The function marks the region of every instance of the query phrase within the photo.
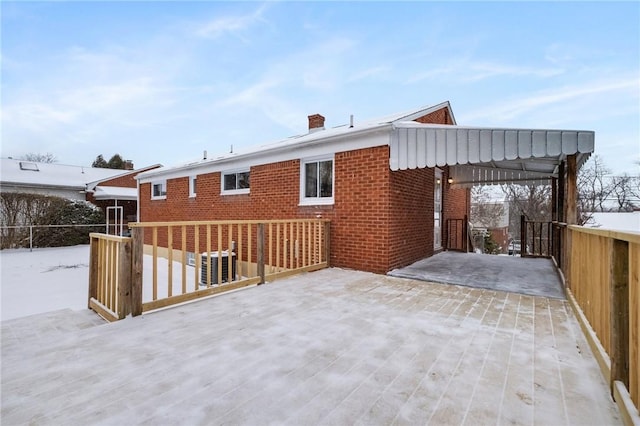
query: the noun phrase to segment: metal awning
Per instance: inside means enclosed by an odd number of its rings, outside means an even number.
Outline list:
[[[418,168],[450,166],[450,176],[453,180],[453,184],[466,186],[509,183],[532,183],[557,177],[559,164],[569,155],[576,155],[578,168],[585,162],[594,150],[594,131],[531,129],[476,128],[470,127],[422,124],[414,122],[401,122],[394,125],[390,148],[390,167],[392,171]]]
[[[128,200],[133,201],[137,200],[137,188],[120,187],[108,186],[96,186],[94,193],[94,198],[97,200]]]

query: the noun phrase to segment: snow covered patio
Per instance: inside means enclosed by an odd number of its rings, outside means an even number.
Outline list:
[[[574,316],[564,300],[423,282],[331,268],[109,324],[91,326],[85,322],[75,330],[54,326],[51,314],[2,321],[2,401],[1,420],[3,424],[345,424],[620,424],[618,411]]]
[[[510,292],[535,296],[565,299],[563,287],[558,273],[551,259],[542,258],[503,256],[445,251],[428,258],[423,259],[408,266],[390,271],[388,275],[397,277],[414,279],[431,282],[460,285],[470,287]]]

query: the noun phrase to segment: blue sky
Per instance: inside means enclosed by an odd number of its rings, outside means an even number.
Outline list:
[[[450,101],[458,124],[507,127],[581,129],[596,131],[596,152],[615,173],[637,173],[640,156],[640,4],[636,2],[493,2],[163,2],[1,2],[2,58],[2,157],[16,157],[33,152],[52,152],[62,164],[89,165],[99,153],[108,158],[116,152],[140,167],[153,164],[173,165],[201,157],[203,149],[213,155],[285,138],[307,132],[307,114],[321,113],[329,127],[346,123],[352,113],[356,121]]]

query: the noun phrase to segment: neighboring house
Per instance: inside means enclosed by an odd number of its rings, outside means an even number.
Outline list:
[[[587,131],[563,131],[520,129],[488,129],[457,126],[448,101],[437,105],[375,120],[359,121],[328,129],[324,128],[324,117],[318,114],[309,116],[309,133],[248,150],[173,167],[160,168],[139,174],[139,221],[144,222],[209,220],[266,220],[300,218],[325,218],[331,220],[330,261],[333,266],[383,273],[412,263],[446,248],[445,243],[456,239],[449,231],[447,224],[462,220],[470,214],[470,186],[511,182],[538,182],[543,179],[557,178],[559,165],[571,158],[579,168],[593,151],[594,133]],[[466,225],[454,227],[462,232]]]
[[[44,163],[8,158],[1,158],[0,192],[8,192],[27,193],[61,197],[71,200],[86,200],[86,183],[111,178],[123,172],[118,170],[67,165],[63,165],[55,163]]]
[[[137,197],[138,193],[136,176],[141,173],[161,167],[162,166],[158,164],[135,170],[117,170],[119,173],[108,178],[86,183],[86,199],[101,208],[106,214],[108,222],[114,222],[122,218],[123,224],[137,220]],[[113,211],[119,208],[123,209],[121,215]]]
[[[485,232],[489,232],[493,241],[499,246],[499,253],[503,254],[507,253],[509,242],[509,203],[504,201],[495,201],[493,202],[487,202],[476,204],[472,204],[471,211],[471,224],[473,229],[478,231],[483,237]],[[474,218],[474,213],[478,214]]]
[[[78,201],[84,200],[89,201],[105,210],[109,206],[124,206],[124,219],[135,220],[137,208],[137,182],[134,176],[143,171],[147,171],[161,166],[156,165],[133,171],[133,165],[129,161],[130,170],[100,168],[44,163],[8,158],[1,158],[0,192],[13,193],[26,193],[60,197]]]
[[[640,211],[637,210],[632,212],[597,212],[589,213],[590,219],[583,225],[586,227],[598,228],[618,231],[633,232],[640,232]]]

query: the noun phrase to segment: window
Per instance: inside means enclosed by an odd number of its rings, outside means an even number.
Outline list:
[[[300,204],[314,205],[321,204],[333,204],[334,200],[333,188],[334,180],[334,162],[333,157],[328,157],[306,160],[301,163],[301,180],[300,184],[301,190],[301,200]]]
[[[250,172],[246,170],[241,171],[233,172],[227,172],[223,173],[222,184],[222,194],[248,194],[250,191]]]
[[[39,171],[38,165],[36,163],[32,162],[26,162],[21,161],[19,164],[21,170],[32,171]]]
[[[166,181],[161,181],[163,182],[158,182],[152,183],[152,199],[166,199]]]
[[[196,197],[196,190],[197,178],[196,176],[192,176],[190,177],[189,178],[189,197]]]

